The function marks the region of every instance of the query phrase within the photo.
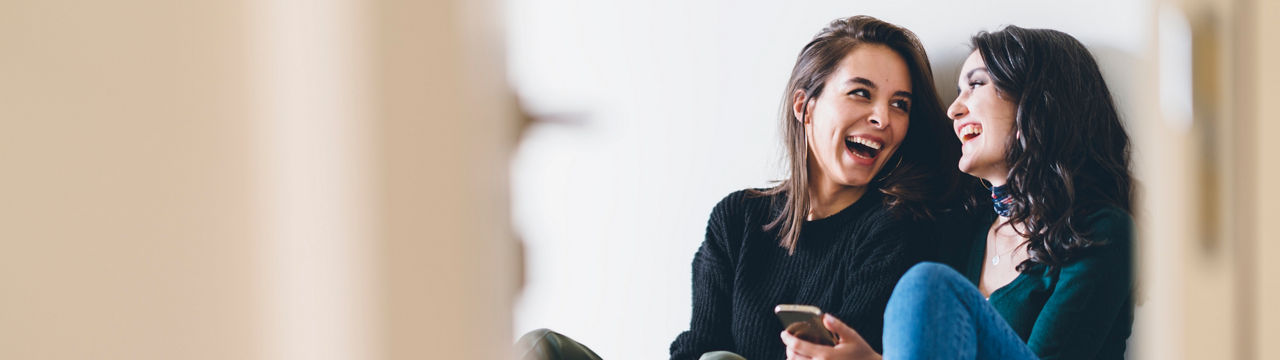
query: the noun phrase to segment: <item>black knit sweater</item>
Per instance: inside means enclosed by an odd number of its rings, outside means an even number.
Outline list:
[[[709,220],[705,240],[693,259],[692,316],[689,329],[678,336],[670,347],[671,359],[696,359],[705,352],[720,350],[731,351],[753,360],[785,359],[785,347],[778,336],[784,329],[772,311],[777,304],[812,304],[834,315],[856,330],[870,345],[880,352],[884,310],[895,283],[909,267],[922,259],[928,248],[924,241],[931,228],[888,213],[878,191],[869,191],[858,201],[832,216],[804,223],[794,254],[790,255],[779,244],[778,230],[766,231],[762,228],[782,210],[785,196],[754,196],[745,190],[730,194],[715,207]]]

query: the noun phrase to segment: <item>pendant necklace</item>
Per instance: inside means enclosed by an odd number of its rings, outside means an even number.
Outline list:
[[[997,248],[997,251],[995,255],[991,258],[991,261],[992,265],[999,265],[1001,258],[1000,253]]]
[[[1021,245],[1016,246],[1013,248],[1005,252],[1000,252],[998,249],[998,237],[993,233],[993,250],[996,250],[995,255],[992,256],[991,261],[991,265],[999,265],[1001,261],[1001,254],[1005,254],[1011,257],[1012,253]]]

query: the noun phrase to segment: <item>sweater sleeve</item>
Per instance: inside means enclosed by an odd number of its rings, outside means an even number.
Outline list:
[[[705,352],[721,350],[732,350],[733,342],[730,329],[732,322],[732,301],[733,257],[728,246],[730,237],[728,221],[741,221],[741,214],[734,215],[733,207],[742,194],[733,194],[721,201],[714,209],[708,222],[704,241],[694,256],[692,267],[692,309],[689,329],[677,336],[670,347],[670,359],[697,359]]]
[[[1131,289],[1132,283],[1131,248],[1132,227],[1130,217],[1119,210],[1107,209],[1094,216],[1091,236],[1107,243],[1061,268],[1056,289],[1049,298],[1034,325],[1028,341],[1030,349],[1043,359],[1094,359],[1125,306],[1131,306]]]

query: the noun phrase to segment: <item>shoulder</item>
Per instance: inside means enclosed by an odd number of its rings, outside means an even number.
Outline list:
[[[765,189],[752,189],[748,188],[732,192],[725,196],[716,204],[715,209],[718,210],[733,210],[743,208],[746,204],[747,200],[758,198],[757,194]]]
[[[730,193],[721,199],[712,210],[707,223],[706,236],[703,247],[711,246],[727,253],[737,253],[743,250],[749,239],[755,237],[771,219],[768,215],[772,213],[770,209],[775,201],[785,201],[785,196],[780,194],[766,194],[760,189],[745,189]]]
[[[1133,224],[1132,216],[1127,212],[1121,209],[1114,207],[1105,207],[1090,214],[1086,217],[1084,225],[1090,240],[1107,244],[1123,244],[1127,246],[1132,240]]]
[[[1133,242],[1132,219],[1130,213],[1118,208],[1108,207],[1093,212],[1086,216],[1083,224],[1081,236],[1085,236],[1092,245],[1080,250],[1064,265],[1064,269],[1078,272],[1082,269],[1089,268],[1108,268],[1111,275],[1119,277],[1116,271],[1129,268],[1132,261]]]
[[[729,220],[748,221],[754,218],[761,218],[761,215],[768,216],[772,208],[781,206],[786,201],[784,193],[768,194],[766,189],[753,189],[749,188],[736,191],[725,196],[715,205],[712,211],[712,220],[729,221]]]

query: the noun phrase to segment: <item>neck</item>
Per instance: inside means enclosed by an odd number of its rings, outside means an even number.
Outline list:
[[[992,224],[992,235],[996,241],[1000,243],[1000,249],[1010,248],[1022,245],[1028,239],[1018,233],[1025,233],[1025,227],[1019,224],[1010,223],[1008,218],[998,215]]]
[[[1013,204],[1013,200],[1004,184],[997,184],[993,183],[991,190],[991,196],[993,208],[996,214],[1001,218],[1007,219],[1011,214]]]
[[[1016,225],[1018,230],[1022,230],[1022,227],[1015,224],[1010,224],[1008,216],[1001,215],[997,210],[997,215],[993,225],[999,228],[1007,228],[1012,231]],[[991,183],[991,187],[996,187],[1005,186],[1007,183],[1007,177],[1001,176],[999,177],[984,177],[983,179]],[[1020,236],[1013,236],[1018,239],[1017,241],[1025,240]],[[1014,235],[1016,235],[1016,232],[1010,231]],[[993,199],[994,201],[998,199]]]
[[[818,174],[810,177],[809,192],[810,207],[807,220],[816,220],[830,216],[844,209],[860,199],[867,190],[867,186],[850,186],[837,184]]]

